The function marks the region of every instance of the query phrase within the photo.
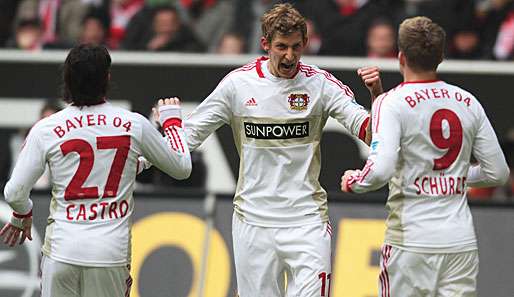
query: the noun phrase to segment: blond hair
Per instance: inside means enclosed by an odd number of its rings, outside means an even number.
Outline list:
[[[305,40],[307,35],[307,31],[305,19],[290,3],[276,5],[261,17],[261,22],[262,34],[270,44],[276,33],[286,36],[296,32],[302,32],[302,39]]]
[[[435,71],[437,67],[442,61],[444,53],[446,34],[444,30],[430,19],[426,17],[419,16],[404,20],[399,27],[398,42],[398,48],[406,56],[408,66],[414,70],[425,71]]]

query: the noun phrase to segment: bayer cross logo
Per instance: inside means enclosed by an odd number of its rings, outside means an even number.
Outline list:
[[[291,110],[299,111],[303,111],[307,109],[310,99],[308,95],[306,94],[290,94],[288,98],[289,105]]]
[[[35,292],[38,292],[40,287],[40,280],[38,276],[39,268],[39,258],[41,247],[41,240],[34,227],[32,229],[32,241],[26,240],[23,245],[17,245],[14,249],[0,242],[0,296],[13,297],[30,297],[35,296]],[[0,200],[0,228],[4,226],[10,219],[12,211],[8,205]]]

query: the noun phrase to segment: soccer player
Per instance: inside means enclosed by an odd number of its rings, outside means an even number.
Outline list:
[[[130,219],[134,207],[133,192],[140,154],[157,165],[159,169],[178,179],[188,178],[191,170],[191,161],[187,144],[181,125],[181,111],[176,98],[160,100],[158,109],[161,123],[167,139],[162,136],[144,116],[110,105],[105,98],[110,76],[111,57],[103,46],[80,45],[70,51],[64,64],[64,100],[70,104],[63,110],[39,121],[32,128],[27,138],[11,177],[4,190],[5,198],[14,211],[11,220],[0,232],[6,244],[13,246],[18,242],[22,244],[26,238],[31,239],[32,201],[28,198],[32,187],[48,164],[51,172],[52,199],[43,248],[42,267],[42,297],[58,297],[67,296],[98,297],[127,296],[132,280],[129,274],[130,254]]]
[[[348,170],[342,178],[341,187],[344,192],[363,193],[377,189],[389,182],[389,195],[386,207],[389,213],[386,223],[385,243],[382,249],[379,296],[454,296],[467,297],[476,296],[476,280],[478,272],[478,259],[477,242],[470,210],[467,204],[466,191],[467,186],[480,187],[501,185],[507,181],[509,170],[494,131],[479,101],[467,91],[438,79],[436,69],[443,59],[445,44],[445,31],[426,17],[414,17],[404,21],[399,27],[399,65],[405,82],[377,98],[372,108],[373,132],[370,155],[363,170]],[[471,154],[480,162],[475,165],[470,165]]]
[[[288,274],[287,296],[317,297],[329,295],[331,271],[331,232],[327,208],[327,194],[318,181],[320,170],[320,144],[323,128],[329,116],[338,120],[352,134],[363,140],[371,138],[368,130],[369,114],[362,106],[356,103],[352,90],[326,71],[299,61],[307,42],[305,18],[289,4],[278,4],[263,15],[261,44],[267,55],[229,73],[187,119],[185,125],[189,146],[192,150],[197,148],[209,135],[224,124],[230,124],[240,158],[240,171],[234,200],[233,239],[237,284],[240,297],[273,297],[284,296],[284,288],[280,285],[284,270]],[[374,97],[383,92],[377,67],[370,67],[357,71]]]

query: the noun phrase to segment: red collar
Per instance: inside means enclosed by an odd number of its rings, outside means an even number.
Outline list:
[[[264,78],[265,77],[263,72],[262,69],[262,62],[270,59],[268,58],[270,57],[262,56],[258,58],[256,62],[256,71],[258,75],[260,78]],[[297,64],[296,70],[292,77],[288,79],[294,79],[298,73],[300,69],[300,64],[301,66],[300,60]]]
[[[432,83],[442,81],[438,79],[433,79],[435,80],[427,80],[411,81],[403,82],[399,85],[411,84],[422,83]]]

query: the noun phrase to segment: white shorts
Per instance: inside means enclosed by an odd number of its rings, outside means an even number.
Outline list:
[[[232,230],[235,264],[238,293],[240,297],[312,297],[329,296],[331,272],[331,240],[332,228],[329,223],[311,224],[297,227],[279,228],[259,227],[242,222],[235,213],[233,217]],[[288,276],[284,283],[284,275]]]
[[[477,250],[465,252],[451,253],[418,253],[406,251],[389,245],[382,246],[382,252],[380,264],[381,270],[379,278],[379,297],[386,297],[477,297],[476,288],[479,262]]]
[[[41,281],[41,297],[129,297],[132,279],[129,273],[130,266],[110,267],[91,267],[79,266],[56,261],[44,255],[42,258],[41,267],[42,278]]]

